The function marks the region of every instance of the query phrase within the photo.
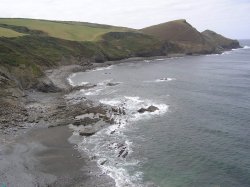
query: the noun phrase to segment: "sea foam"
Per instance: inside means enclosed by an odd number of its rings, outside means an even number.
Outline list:
[[[115,182],[117,187],[122,187],[127,186],[136,187],[145,186],[142,183],[143,173],[139,171],[131,172],[131,168],[138,167],[143,161],[143,157],[138,160],[134,159],[132,155],[134,148],[133,142],[131,142],[124,132],[128,129],[127,126],[131,125],[135,122],[139,120],[146,120],[156,115],[161,115],[167,112],[168,108],[168,105],[161,103],[154,102],[151,100],[141,98],[137,96],[122,96],[112,99],[108,98],[99,100],[101,103],[124,110],[126,113],[118,115],[113,114],[113,118],[115,123],[107,128],[101,130],[94,135],[90,137],[86,137],[83,142],[79,144],[79,148],[84,150],[88,153],[90,157],[94,157],[97,162],[98,166],[101,168],[102,172],[108,175],[113,178]],[[148,112],[140,113],[137,111],[141,108],[146,108],[152,105],[155,106],[159,109],[154,112]]]
[[[90,70],[88,71],[98,71],[109,70],[113,68],[113,65],[111,65],[107,67],[101,67]]]
[[[144,81],[142,82],[149,83],[155,83],[168,82],[175,80],[177,79],[174,78],[161,78],[154,80],[150,80]]]

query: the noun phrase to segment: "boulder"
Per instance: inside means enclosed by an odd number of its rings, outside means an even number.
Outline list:
[[[149,112],[156,112],[154,111],[159,110],[159,108],[152,105],[147,108],[141,108],[137,111],[140,113]]]
[[[93,124],[101,120],[98,118],[94,118],[86,117],[82,119],[78,119],[73,122],[73,125],[78,126],[82,125],[85,126]]]
[[[39,80],[39,81],[37,85],[34,87],[39,91],[47,93],[52,92],[57,92],[61,91],[61,89],[55,86],[55,85],[49,78],[45,77],[40,79]]]
[[[126,148],[127,147],[123,147],[119,152],[118,157],[119,157],[125,152]]]
[[[104,165],[107,161],[108,160],[104,160],[100,162],[100,165]]]
[[[120,83],[107,83],[107,86],[115,86],[119,84]]]
[[[83,128],[85,129],[81,129],[79,133],[79,135],[84,136],[89,136],[93,135],[97,132],[96,129],[92,128]]]

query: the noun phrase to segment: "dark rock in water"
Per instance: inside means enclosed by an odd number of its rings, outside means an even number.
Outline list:
[[[107,83],[107,86],[115,86],[119,84],[120,83]]]
[[[119,143],[117,146],[117,150],[118,149],[124,146],[124,144],[123,143]]]
[[[108,160],[103,160],[100,164],[100,165],[104,165],[107,161]]]
[[[127,147],[122,144],[120,144],[124,146],[119,152],[118,158],[119,157],[121,157],[126,158],[128,154]],[[118,146],[119,149],[121,146]]]
[[[162,78],[159,80],[163,81],[167,81],[169,79],[167,78]]]
[[[120,151],[118,157],[119,157],[125,152],[126,148],[127,147],[123,147]]]
[[[152,105],[147,108],[142,108],[138,110],[139,113],[150,112],[156,112],[154,111],[159,110],[159,108]]]
[[[147,111],[148,110],[144,108],[140,108],[138,111],[139,113],[143,113]]]
[[[159,110],[159,108],[152,105],[148,107],[147,110],[147,111],[152,112],[157,111],[155,110]]]
[[[118,111],[118,109],[116,108],[111,107],[113,108],[111,108],[112,112],[113,112],[117,113]]]
[[[79,132],[79,135],[84,136],[90,136],[95,134],[96,132],[97,131],[93,128],[89,128],[91,129],[84,129]]]
[[[128,151],[127,151],[122,155],[123,159],[124,157],[125,159],[128,154]]]

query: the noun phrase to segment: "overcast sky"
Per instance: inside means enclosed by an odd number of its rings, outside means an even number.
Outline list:
[[[186,20],[200,31],[207,29],[213,30],[228,37],[240,39],[250,38],[250,0],[168,0],[0,0],[0,17],[12,17],[33,18],[59,20],[81,21],[108,24],[136,28],[140,28],[164,22],[182,18]]]

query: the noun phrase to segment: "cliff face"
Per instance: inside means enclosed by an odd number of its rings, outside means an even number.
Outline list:
[[[239,48],[240,46],[239,42],[237,40],[233,40],[225,37],[221,35],[216,33],[216,32],[210,30],[206,30],[201,33],[207,42],[208,43],[212,46],[215,46],[216,50],[216,51],[220,52],[224,50],[236,48]]]

